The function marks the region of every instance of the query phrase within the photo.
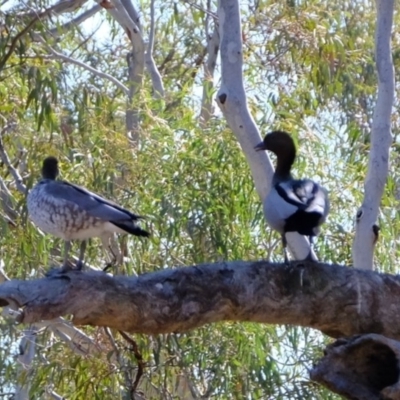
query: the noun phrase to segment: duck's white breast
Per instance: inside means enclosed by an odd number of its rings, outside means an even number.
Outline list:
[[[285,201],[278,193],[274,187],[271,189],[264,202],[264,213],[266,220],[270,227],[276,230],[281,233],[283,233],[285,224],[285,220],[295,213],[297,211],[297,207]]]

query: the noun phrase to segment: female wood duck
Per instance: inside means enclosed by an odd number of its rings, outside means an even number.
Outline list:
[[[139,236],[148,237],[149,233],[139,227],[136,222],[144,217],[136,215],[114,203],[82,187],[60,180],[56,180],[59,173],[57,158],[49,156],[44,160],[42,168],[42,179],[30,192],[27,199],[28,214],[32,221],[44,232],[52,234],[65,240],[65,249],[63,271],[70,269],[68,265],[68,255],[72,240],[82,240],[77,270],[82,269],[87,239],[94,237],[109,237],[110,233],[127,233]]]
[[[327,191],[318,184],[309,179],[295,180],[291,174],[291,168],[294,162],[296,155],[296,150],[293,139],[287,132],[281,131],[274,131],[267,134],[262,142],[255,147],[256,151],[269,150],[273,152],[277,157],[277,164],[272,183],[272,187],[264,202],[264,213],[267,221],[270,226],[281,234],[284,251],[285,262],[288,261],[286,249],[287,244],[285,234],[287,232],[297,232],[302,235],[308,236],[311,244],[314,236],[318,235],[320,226],[325,221],[329,211],[329,201]],[[311,248],[307,259],[311,258]]]

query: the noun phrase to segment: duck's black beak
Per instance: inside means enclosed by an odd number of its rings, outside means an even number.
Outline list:
[[[260,143],[253,148],[257,151],[267,150],[266,149],[265,144],[266,143],[262,142]]]

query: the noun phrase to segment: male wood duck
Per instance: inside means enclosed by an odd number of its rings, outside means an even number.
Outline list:
[[[76,269],[81,270],[83,266],[83,260],[87,239],[94,237],[109,237],[110,233],[132,234],[138,236],[148,237],[149,233],[138,226],[137,221],[144,218],[136,215],[114,203],[84,188],[65,181],[55,179],[59,176],[58,161],[55,157],[50,156],[44,160],[41,172],[43,177],[30,192],[27,199],[28,214],[31,220],[44,232],[52,234],[65,240],[65,251],[62,272],[70,269],[68,262],[68,255],[71,245],[70,240],[81,240],[80,254]]]
[[[311,246],[313,237],[319,234],[320,226],[326,219],[329,212],[329,201],[327,191],[317,183],[309,179],[295,180],[291,174],[291,168],[294,162],[296,155],[296,150],[293,139],[287,132],[281,131],[274,131],[267,134],[262,142],[255,147],[255,151],[270,150],[277,156],[277,164],[273,178],[272,187],[264,202],[264,213],[267,221],[271,228],[277,231],[281,234],[284,251],[285,262],[288,261],[286,248],[287,244],[285,234],[287,232],[297,232],[302,235],[308,236]],[[311,249],[307,258],[311,259]]]

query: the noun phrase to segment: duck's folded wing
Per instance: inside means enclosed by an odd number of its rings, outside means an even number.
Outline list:
[[[129,211],[104,198],[81,187],[62,181],[57,181],[52,184],[46,186],[46,191],[49,195],[62,200],[74,203],[87,212],[91,216],[112,222],[113,221],[118,221],[137,220],[141,217],[132,213]]]
[[[313,198],[306,210],[308,212],[317,212],[326,217],[328,215],[330,208],[328,193],[326,189],[317,184],[316,185],[317,187],[314,193],[314,197]]]
[[[323,215],[326,215],[329,208],[329,204],[326,190],[316,183],[310,180],[297,180],[293,181],[283,182],[276,185],[276,189],[280,196],[287,202],[306,212],[317,212]]]
[[[275,187],[280,197],[288,203],[292,205],[302,209],[306,207],[310,198],[310,188],[304,189],[299,186],[299,181],[288,181],[284,182],[278,183]]]

